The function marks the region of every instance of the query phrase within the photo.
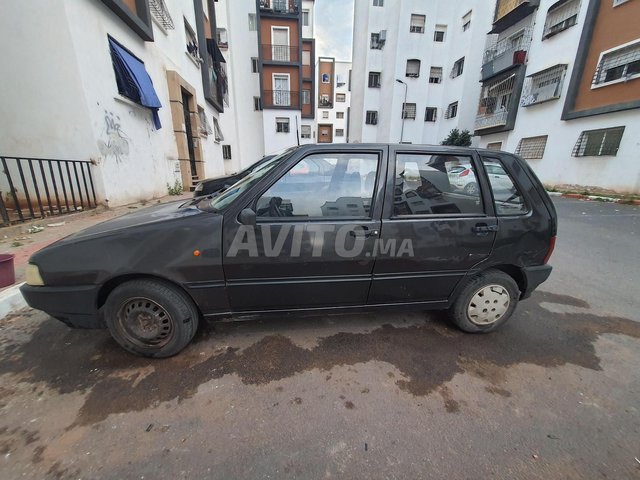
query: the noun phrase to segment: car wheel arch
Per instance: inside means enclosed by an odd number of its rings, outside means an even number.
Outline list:
[[[510,264],[497,264],[493,265],[486,265],[482,269],[469,274],[459,281],[449,299],[449,304],[453,303],[458,296],[462,288],[465,283],[465,279],[481,274],[489,270],[498,270],[510,276],[516,283],[521,293],[525,292],[527,286],[526,277],[521,268],[516,265]]]

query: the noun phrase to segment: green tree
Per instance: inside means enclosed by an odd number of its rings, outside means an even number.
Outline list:
[[[443,145],[452,146],[456,146],[469,147],[472,143],[471,138],[472,136],[469,130],[465,130],[461,131],[456,128],[451,130],[449,134],[441,143]]]

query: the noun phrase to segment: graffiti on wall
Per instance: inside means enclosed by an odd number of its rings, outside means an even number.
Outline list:
[[[105,124],[105,130],[106,140],[98,140],[98,147],[101,153],[105,158],[114,157],[117,163],[121,162],[123,157],[129,156],[129,143],[130,139],[122,130],[120,122],[120,117],[114,114],[110,111],[105,110],[104,120]]]

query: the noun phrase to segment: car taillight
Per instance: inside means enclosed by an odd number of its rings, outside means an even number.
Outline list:
[[[465,177],[466,176],[470,173],[470,169],[466,169],[462,172],[461,172],[459,176],[461,177]]]
[[[554,250],[556,241],[556,235],[552,236],[549,243],[549,247],[543,263],[547,264]]]

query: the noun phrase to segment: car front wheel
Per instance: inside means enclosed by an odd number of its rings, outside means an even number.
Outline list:
[[[516,307],[520,293],[518,286],[512,277],[499,270],[487,270],[467,280],[460,293],[449,310],[449,316],[455,325],[465,332],[474,333],[489,332],[494,330],[507,321],[511,316]]]
[[[199,321],[199,313],[192,300],[180,289],[168,283],[147,279],[127,281],[115,288],[108,297],[105,306],[105,318],[109,331],[118,344],[131,353],[142,356],[160,358],[173,356],[189,344],[196,332]]]

